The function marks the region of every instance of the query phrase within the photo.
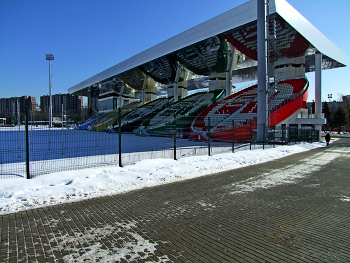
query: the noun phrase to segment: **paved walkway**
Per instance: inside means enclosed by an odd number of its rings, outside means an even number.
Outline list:
[[[255,262],[350,262],[350,139],[343,138],[331,144],[328,148],[321,148],[283,158],[279,160],[185,181],[135,191],[123,194],[37,209],[0,216],[1,236],[0,262]]]

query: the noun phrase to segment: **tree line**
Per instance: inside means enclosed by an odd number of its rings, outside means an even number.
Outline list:
[[[324,113],[326,120],[327,118],[327,124],[322,128],[325,130],[337,130],[339,134],[340,131],[341,133],[341,127],[346,126],[344,127],[348,127],[350,124],[350,101],[348,97],[344,96],[342,102],[338,103],[332,103],[334,102],[329,103],[325,101],[323,104],[322,111]]]

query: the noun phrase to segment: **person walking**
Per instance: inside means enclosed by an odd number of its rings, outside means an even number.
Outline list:
[[[328,147],[331,137],[328,131],[327,134],[326,133],[325,138],[327,145]]]

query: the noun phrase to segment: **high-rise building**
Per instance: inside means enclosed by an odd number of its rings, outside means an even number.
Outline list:
[[[27,96],[23,96],[21,97],[1,98],[0,99],[0,114],[3,118],[4,117],[8,115],[14,115],[18,113],[16,112],[23,113],[24,115],[25,109],[25,100],[29,98],[29,102],[28,109],[33,112],[36,111],[36,99],[35,97]]]
[[[49,95],[43,95],[45,96],[41,96],[40,99],[40,108],[41,112],[49,112],[49,97],[50,99]]]
[[[62,112],[62,106],[64,111],[69,111],[72,113],[79,114],[82,112],[83,106],[83,98],[84,97],[75,95],[69,94],[54,94],[56,95],[52,95],[52,113],[60,115]],[[46,112],[50,111],[49,110],[49,95],[45,95],[40,97],[40,105],[41,111]]]
[[[21,122],[24,120],[25,106],[25,100],[28,99],[29,105],[28,103],[28,108],[31,113],[31,114],[36,112],[36,99],[35,97],[27,96],[22,96],[22,97],[0,98],[0,117],[2,118],[6,118],[6,123],[11,124],[16,124],[19,119]]]

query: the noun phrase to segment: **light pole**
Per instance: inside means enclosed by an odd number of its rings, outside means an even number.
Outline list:
[[[332,94],[328,94],[329,104],[330,102],[331,97],[332,99]]]
[[[49,60],[49,98],[50,96],[49,101],[49,128],[52,128],[52,106],[51,89],[52,89],[51,82],[51,60],[54,60],[54,58],[53,54],[46,54],[46,60]]]

